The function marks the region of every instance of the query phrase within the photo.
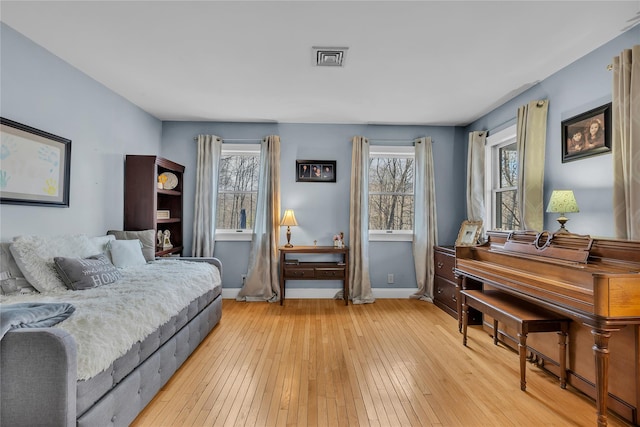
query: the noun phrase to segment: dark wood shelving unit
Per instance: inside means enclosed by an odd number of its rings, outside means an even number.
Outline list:
[[[156,233],[160,230],[169,230],[173,247],[165,250],[156,243],[156,256],[182,255],[183,247],[183,178],[185,167],[162,157],[146,155],[127,155],[125,159],[124,230],[141,230],[154,229]],[[165,172],[170,172],[177,176],[177,186],[172,189],[164,189],[158,188],[158,176]],[[170,214],[170,219],[157,219],[157,210],[168,210]]]

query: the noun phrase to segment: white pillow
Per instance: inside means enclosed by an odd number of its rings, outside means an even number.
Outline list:
[[[53,260],[56,256],[85,258],[96,254],[96,248],[86,235],[64,235],[62,236],[24,236],[16,237],[10,246],[10,250],[17,264],[27,281],[36,289],[41,292],[48,292],[67,289],[65,285],[56,272]]]
[[[96,249],[96,254],[102,253],[106,254],[110,261],[112,262],[110,254],[109,245],[110,242],[116,239],[116,236],[112,235],[105,235],[103,236],[89,237],[89,240],[95,245]]]
[[[114,265],[119,268],[146,264],[146,260],[142,252],[142,242],[138,239],[134,239],[132,240],[113,240],[109,242],[111,258]]]

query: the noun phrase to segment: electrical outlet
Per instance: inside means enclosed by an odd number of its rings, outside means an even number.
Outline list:
[[[393,284],[394,282],[394,275],[392,274],[388,274],[387,283],[389,284]]]

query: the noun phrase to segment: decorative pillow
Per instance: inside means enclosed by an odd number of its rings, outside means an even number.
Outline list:
[[[146,264],[145,258],[142,252],[142,243],[137,239],[133,240],[114,240],[109,243],[111,257],[114,265],[120,268]]]
[[[114,235],[117,240],[130,240],[139,239],[143,246],[143,254],[146,261],[153,261],[155,258],[155,241],[156,237],[155,230],[151,229],[150,230],[134,231],[123,231],[109,230],[106,235]]]
[[[113,235],[107,235],[103,236],[89,237],[89,240],[93,243],[96,248],[95,253],[103,253],[108,254],[109,250],[109,246],[108,246],[110,242],[117,238]]]
[[[59,291],[68,289],[58,275],[54,267],[53,258],[57,256],[84,258],[95,254],[95,247],[86,235],[44,236],[21,236],[16,238],[10,246],[10,250],[19,268],[28,282],[36,289],[41,292]]]
[[[18,267],[9,249],[10,243],[0,243],[0,295],[9,295],[29,293],[37,293],[36,289],[31,286],[25,278],[23,274]]]
[[[122,277],[120,271],[113,265],[105,254],[99,254],[84,259],[76,258],[54,257],[54,263],[57,271],[68,288],[74,290],[84,290],[113,283]]]

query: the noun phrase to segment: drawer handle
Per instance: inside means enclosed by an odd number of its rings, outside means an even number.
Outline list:
[[[442,268],[443,264],[442,262],[438,262],[437,265],[438,268]]]
[[[442,289],[440,288],[438,288],[437,291],[438,294],[442,294]]]
[[[457,300],[455,295],[456,294],[452,295],[452,300],[455,302],[457,302]]]

